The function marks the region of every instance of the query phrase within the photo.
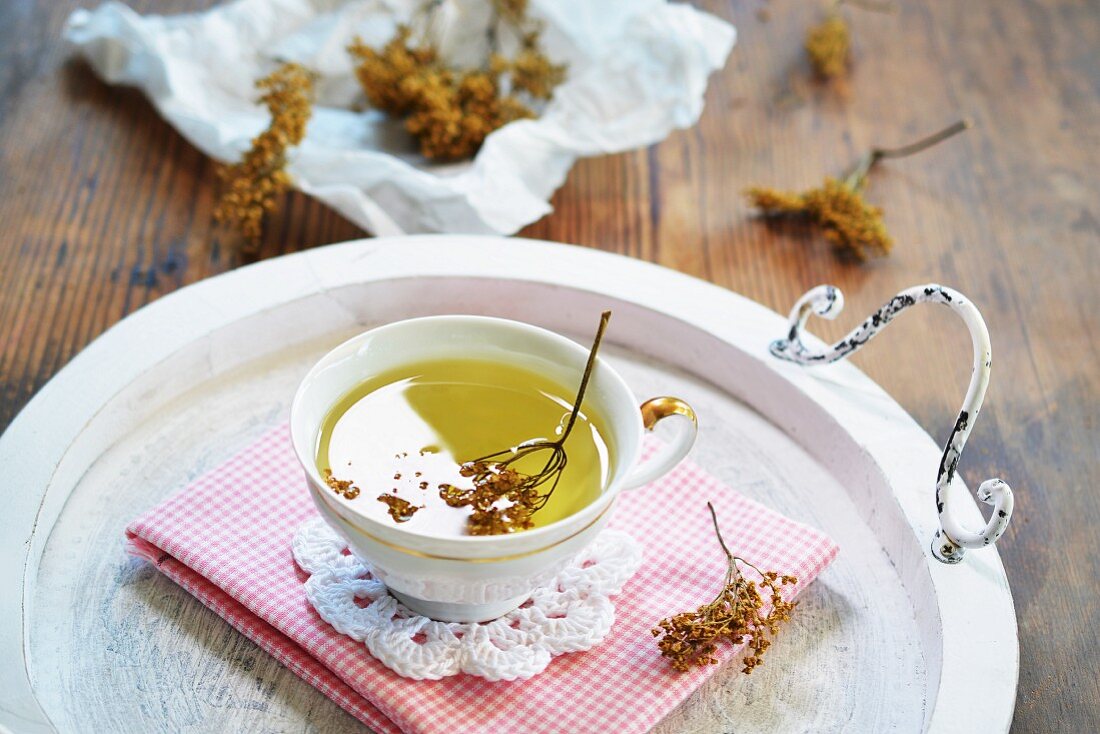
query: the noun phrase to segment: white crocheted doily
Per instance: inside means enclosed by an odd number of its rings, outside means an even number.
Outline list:
[[[388,593],[385,585],[370,576],[370,567],[345,551],[348,545],[318,517],[300,526],[293,541],[293,554],[299,566],[311,576],[305,581],[306,596],[322,618],[341,633],[363,643],[374,657],[399,675],[414,679],[438,679],[463,672],[492,681],[526,679],[544,670],[554,655],[588,650],[602,641],[614,622],[614,607],[609,597],[619,592],[641,563],[641,546],[626,533],[607,529],[549,583],[533,592],[530,602],[498,619],[484,623],[443,623],[412,613]]]

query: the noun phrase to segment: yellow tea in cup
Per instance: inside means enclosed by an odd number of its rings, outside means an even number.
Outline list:
[[[440,359],[409,365],[367,379],[338,400],[322,422],[317,449],[317,466],[339,486],[358,489],[345,494],[359,511],[381,522],[399,523],[405,528],[436,536],[466,535],[470,508],[450,506],[441,494],[441,487],[469,488],[472,480],[461,472],[462,464],[530,439],[558,440],[572,409],[576,387],[566,388],[533,371],[501,362],[469,359]],[[536,528],[570,516],[596,499],[608,483],[612,454],[600,416],[586,414],[583,407],[563,446],[568,460],[548,501],[530,517]],[[547,461],[546,453],[536,453],[514,462],[512,469],[536,475]]]

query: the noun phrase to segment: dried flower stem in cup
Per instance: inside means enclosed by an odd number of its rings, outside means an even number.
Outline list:
[[[724,542],[713,506],[707,502],[717,538],[728,560],[728,566],[722,590],[715,599],[692,612],[686,612],[661,620],[651,633],[658,639],[658,648],[674,669],[681,671],[718,662],[715,653],[720,642],[727,642],[734,645],[749,643],[749,654],[743,660],[743,672],[748,673],[762,662],[762,656],[770,645],[770,637],[777,634],[781,622],[788,621],[796,603],[783,600],[781,586],[797,583],[797,578],[774,571],[762,571],[747,561],[732,554]],[[738,562],[753,569],[760,577],[760,582],[748,581],[737,566]],[[759,593],[766,588],[771,609],[766,615],[762,612],[766,599]]]
[[[544,438],[530,439],[510,448],[494,452],[463,463],[460,468],[460,474],[473,480],[473,489],[462,489],[449,484],[439,484],[439,495],[451,507],[472,507],[472,512],[467,521],[467,529],[470,535],[486,535],[505,534],[527,529],[533,526],[532,515],[546,505],[557,486],[569,459],[564,445],[577,420],[589,381],[595,366],[598,351],[611,315],[607,310],[602,316],[568,420],[554,442]],[[547,457],[542,469],[536,474],[527,474],[514,469],[514,463],[547,452]]]
[[[851,254],[862,262],[872,256],[889,254],[894,242],[886,229],[882,217],[882,209],[867,203],[861,195],[873,165],[884,159],[905,157],[922,151],[969,128],[971,122],[962,120],[936,133],[909,145],[894,149],[873,148],[865,154],[842,180],[827,176],[821,186],[800,192],[785,191],[766,187],[751,187],[745,191],[745,195],[764,217],[773,219],[796,217],[810,221],[822,229],[825,237],[836,249]]]

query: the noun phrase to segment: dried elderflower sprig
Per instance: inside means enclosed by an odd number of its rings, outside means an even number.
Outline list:
[[[824,20],[807,31],[804,46],[811,65],[816,74],[823,79],[831,79],[844,75],[848,69],[851,53],[851,40],[849,27],[837,8],[843,4],[852,5],[863,9],[884,12],[892,11],[893,7],[892,3],[870,0],[835,0],[831,5]]]
[[[826,177],[822,186],[799,193],[782,191],[765,187],[752,187],[745,192],[755,207],[768,217],[797,216],[809,218],[822,227],[825,238],[837,248],[849,252],[862,261],[874,255],[888,255],[894,243],[883,224],[881,208],[867,204],[859,191],[832,177]]]
[[[456,160],[470,157],[475,154],[490,133],[506,124],[515,120],[534,117],[534,112],[512,95],[501,95],[496,80],[486,72],[474,71],[465,74],[456,81],[450,72],[427,74],[413,80],[413,85],[418,95],[411,114],[406,121],[406,129],[419,140],[422,155],[429,159]]]
[[[747,561],[732,554],[723,540],[713,506],[708,501],[707,506],[711,515],[718,541],[727,558],[728,566],[722,590],[715,599],[692,612],[686,612],[661,620],[651,633],[658,639],[658,648],[674,669],[681,671],[717,663],[716,653],[720,642],[735,645],[748,644],[749,653],[742,661],[742,672],[749,673],[762,662],[762,658],[782,622],[788,621],[797,602],[785,601],[780,587],[797,583],[796,577],[772,571],[762,571]],[[753,568],[761,581],[746,580],[737,563]],[[764,614],[765,603],[770,604],[770,611]],[[760,593],[766,589],[767,599]]]
[[[418,141],[422,155],[433,160],[459,160],[474,155],[491,132],[513,121],[535,117],[535,110],[518,95],[525,94],[528,100],[547,100],[565,77],[565,66],[553,64],[538,48],[541,27],[527,22],[527,0],[490,0],[498,18],[513,27],[521,38],[520,51],[510,60],[495,53],[487,60],[487,68],[451,69],[441,61],[435,47],[426,42],[413,43],[409,26],[400,26],[395,36],[380,50],[372,49],[356,39],[348,49],[356,62],[356,74],[370,104],[392,115],[406,116],[405,127]],[[436,5],[428,3],[423,12],[432,13]]]
[[[804,46],[813,69],[818,76],[827,79],[838,77],[846,72],[850,57],[850,35],[847,23],[839,13],[832,11],[825,20],[809,29],[804,42]]]
[[[397,28],[396,35],[379,51],[367,46],[357,37],[347,49],[357,63],[355,69],[356,75],[371,105],[387,113],[397,115],[405,114],[418,101],[419,91],[412,85],[419,75],[436,71],[437,55],[435,49],[428,46],[410,44],[411,28],[402,25]]]
[[[471,513],[467,521],[467,532],[472,535],[493,535],[510,533],[531,528],[533,524],[532,516],[549,501],[568,462],[568,456],[564,446],[578,418],[602,339],[611,315],[610,310],[601,314],[601,320],[588,357],[575,400],[564,427],[556,440],[536,439],[527,440],[514,447],[491,453],[464,463],[460,468],[460,475],[473,480],[473,489],[462,489],[450,484],[438,485],[440,497],[451,507],[471,507]],[[547,457],[542,469],[533,476],[514,469],[514,463],[545,453]],[[550,489],[541,491],[547,483]]]
[[[291,181],[285,170],[287,149],[300,143],[304,136],[312,111],[313,74],[297,63],[287,63],[268,76],[256,82],[256,87],[265,91],[260,100],[268,107],[272,119],[268,128],[252,140],[251,147],[237,164],[219,167],[218,173],[223,182],[223,190],[214,214],[216,221],[228,224],[239,231],[246,251],[254,251],[258,246],[265,214],[276,210],[276,199],[289,189]]]
[[[839,251],[848,252],[862,262],[873,256],[888,255],[894,243],[885,227],[882,217],[882,209],[869,204],[863,198],[862,193],[871,169],[879,161],[886,158],[900,158],[922,151],[968,128],[971,123],[963,120],[913,144],[895,149],[876,148],[866,153],[848,175],[841,180],[826,176],[822,185],[802,192],[793,192],[764,187],[751,187],[744,192],[752,204],[767,218],[795,217],[807,219],[822,228],[825,238]]]

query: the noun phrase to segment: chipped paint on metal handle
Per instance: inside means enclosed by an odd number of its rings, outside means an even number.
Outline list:
[[[962,319],[969,329],[973,344],[974,362],[969,386],[953,430],[945,446],[937,474],[935,499],[940,525],[931,542],[931,553],[942,562],[952,564],[961,561],[966,549],[985,547],[995,543],[1007,528],[1013,509],[1013,493],[1009,485],[999,479],[990,479],[980,485],[976,496],[982,501],[993,506],[993,513],[982,530],[974,531],[963,527],[950,512],[947,496],[965,445],[983,403],[991,372],[991,347],[988,331],[980,312],[964,295],[937,283],[911,287],[899,293],[841,340],[822,350],[811,349],[802,342],[802,332],[811,313],[832,320],[843,310],[843,294],[831,285],[818,286],[802,296],[790,312],[788,337],[771,342],[770,351],[775,357],[803,365],[828,364],[842,360],[860,349],[901,312],[918,303],[934,303],[947,306]]]

